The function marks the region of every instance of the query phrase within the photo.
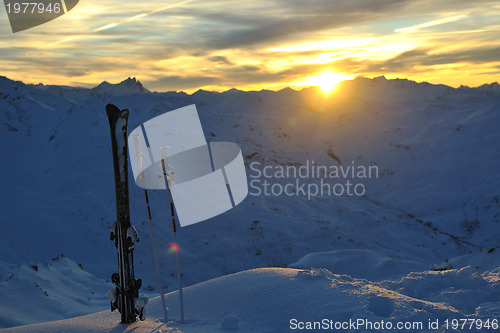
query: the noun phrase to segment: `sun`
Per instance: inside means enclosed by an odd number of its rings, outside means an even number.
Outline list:
[[[340,82],[347,80],[352,79],[353,76],[342,73],[338,73],[330,70],[326,70],[315,75],[306,77],[303,81],[299,82],[303,85],[316,86],[321,89],[324,94],[329,94],[334,91],[334,90]]]

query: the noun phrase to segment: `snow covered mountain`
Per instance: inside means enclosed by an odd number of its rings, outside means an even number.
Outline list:
[[[109,130],[104,108],[109,103],[131,110],[129,129],[159,114],[185,105],[196,104],[207,140],[236,142],[242,147],[249,181],[255,181],[246,200],[233,210],[205,222],[180,229],[179,234],[184,283],[190,285],[228,274],[261,267],[295,267],[282,274],[301,274],[299,269],[327,269],[333,273],[371,281],[373,285],[395,286],[382,280],[396,280],[414,272],[457,269],[470,265],[469,276],[498,268],[500,237],[499,149],[500,91],[495,83],[475,88],[454,88],[404,80],[368,79],[360,78],[342,83],[335,94],[325,97],[315,89],[248,92],[233,89],[222,93],[199,91],[191,95],[180,92],[151,93],[138,81],[130,78],[119,84],[103,83],[93,89],[25,84],[0,77],[1,173],[0,294],[0,328],[63,318],[108,309],[105,290],[111,288],[110,275],[117,270],[115,245],[109,239],[109,231],[115,219],[114,186]],[[157,294],[143,193],[130,178],[131,218],[142,239],[136,246],[136,276],[144,280],[142,293],[151,296]],[[151,204],[162,269],[162,278],[167,291],[176,290],[174,257],[167,252],[172,237],[166,193],[151,192]],[[361,167],[376,167],[378,177],[331,178],[309,174],[304,177],[279,177],[279,170],[314,169],[313,165],[339,171]],[[299,186],[314,190],[323,183],[345,185],[346,180],[364,184],[364,195],[304,195]],[[275,189],[292,183],[290,194],[265,195],[263,183],[267,180]],[[474,309],[457,305],[454,309],[468,315],[474,314]],[[434,302],[449,302],[412,293],[415,298]],[[497,293],[499,284],[491,280],[487,284]],[[493,301],[480,299],[474,306]]]

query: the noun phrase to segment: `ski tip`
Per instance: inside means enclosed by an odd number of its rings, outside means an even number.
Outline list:
[[[127,109],[121,110],[116,106],[112,104],[107,104],[106,107],[106,112],[110,121],[110,125],[113,121],[113,124],[117,119],[122,118],[127,119],[129,115],[129,110]]]
[[[112,104],[107,104],[106,107],[106,111],[109,112],[114,112],[112,113],[120,112],[119,108],[116,106]]]

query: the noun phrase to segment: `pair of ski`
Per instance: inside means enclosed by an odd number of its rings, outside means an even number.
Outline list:
[[[115,105],[107,104],[106,109],[110,127],[114,170],[117,219],[111,232],[110,239],[115,241],[115,245],[117,249],[118,263],[118,273],[114,273],[111,278],[116,287],[114,290],[108,292],[108,296],[111,301],[111,311],[118,309],[121,314],[121,323],[131,323],[136,321],[138,315],[140,320],[144,320],[144,306],[147,301],[143,298],[139,299],[139,290],[142,284],[142,279],[135,279],[133,265],[133,252],[135,245],[139,240],[136,229],[131,225],[130,218],[128,179],[127,127],[129,111],[127,109],[120,111]],[[141,308],[141,303],[145,303]]]
[[[144,320],[144,308],[147,302],[147,298],[139,296],[139,290],[142,284],[142,279],[135,279],[133,263],[133,251],[136,243],[139,239],[136,229],[130,224],[130,216],[128,182],[128,160],[127,137],[127,126],[129,113],[128,109],[121,110],[112,104],[107,104],[106,110],[110,126],[114,167],[116,200],[117,220],[111,233],[111,240],[114,240],[117,250],[119,272],[112,275],[112,280],[117,287],[107,295],[111,298],[111,311],[118,309],[121,314],[121,323],[133,323],[138,316],[140,320]],[[148,194],[145,188],[145,193],[154,258],[163,311],[166,323],[168,321],[156,250]],[[174,207],[169,185],[169,175],[164,161],[162,159],[162,168],[170,198],[171,213],[175,245],[177,242]],[[181,323],[184,321],[182,286],[178,251],[175,251],[176,259],[180,306]]]

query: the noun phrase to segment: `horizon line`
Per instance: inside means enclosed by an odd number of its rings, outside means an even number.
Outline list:
[[[160,91],[154,90],[152,91],[146,88],[142,82],[135,77],[129,77],[117,83],[111,83],[105,80],[95,85],[90,86],[90,84],[87,86],[72,85],[46,84],[41,82],[37,83],[26,83],[21,80],[12,79],[4,75],[0,75],[1,80],[3,78],[13,82],[19,82],[27,86],[43,86],[48,87],[53,86],[70,88],[91,90],[97,88],[101,85],[106,83],[113,86],[117,86],[125,82],[135,80],[145,90],[144,93],[166,93],[171,92],[180,93],[184,93],[188,95],[192,95],[198,92],[203,91],[213,93],[224,93],[233,90],[244,92],[259,92],[263,91],[278,92],[285,90],[291,90],[298,92],[309,89],[322,89],[318,86],[312,85],[308,86],[298,87],[286,86],[283,88],[275,90],[268,88],[263,88],[259,90],[251,89],[247,90],[235,87],[228,88],[225,90],[207,90],[202,87],[191,93],[189,93],[183,90],[172,90]],[[411,79],[398,77],[396,78],[387,78],[383,75],[371,77],[361,76],[361,75],[353,78],[340,81],[339,84],[343,84],[347,82],[352,82],[358,80],[370,80],[401,81],[406,81],[417,84],[426,84],[434,86],[444,86],[453,89],[461,89],[465,88],[474,89],[481,88],[485,86],[496,85],[500,85],[497,80],[489,83],[486,82],[477,86],[473,87],[461,84],[459,87],[454,87],[446,84],[438,83],[431,83],[427,81],[416,81]]]

